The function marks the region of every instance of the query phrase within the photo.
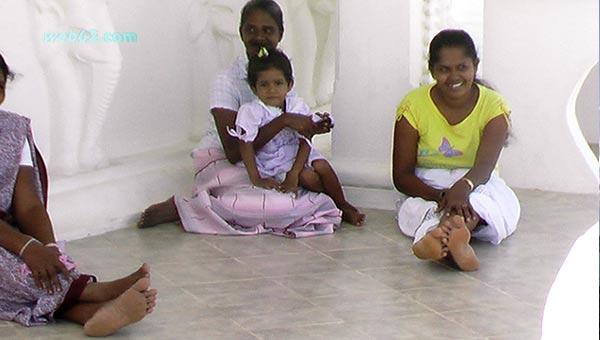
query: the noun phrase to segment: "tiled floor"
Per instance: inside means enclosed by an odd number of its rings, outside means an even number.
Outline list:
[[[95,273],[104,281],[134,271],[143,261],[151,264],[153,286],[159,290],[159,299],[156,311],[139,323],[121,330],[113,337],[127,339],[468,339],[520,340],[539,339],[542,313],[546,295],[561,264],[574,240],[598,219],[598,196],[572,195],[520,190],[518,194],[522,203],[522,217],[517,232],[499,246],[473,242],[482,263],[480,270],[474,273],[463,273],[444,265],[416,260],[410,253],[411,240],[399,234],[392,211],[368,210],[368,223],[361,228],[344,225],[333,235],[294,240],[271,236],[241,237],[226,237],[186,234],[177,225],[165,225],[146,230],[138,230],[134,227],[68,243],[68,250],[84,271]],[[0,322],[0,339],[83,339],[82,327],[63,321],[48,326],[29,328],[6,322]]]

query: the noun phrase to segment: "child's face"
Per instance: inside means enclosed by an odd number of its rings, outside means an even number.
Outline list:
[[[5,97],[6,78],[2,72],[0,72],[0,104],[2,104],[5,98]]]
[[[260,100],[267,105],[279,107],[283,109],[287,93],[291,90],[292,82],[288,83],[282,71],[274,68],[269,69],[258,73],[257,80],[253,91]]]

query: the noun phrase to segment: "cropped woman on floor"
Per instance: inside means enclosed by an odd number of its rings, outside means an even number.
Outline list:
[[[502,97],[490,88],[483,85],[475,78],[479,61],[474,43],[469,35],[461,30],[444,30],[437,34],[430,43],[428,66],[436,84],[421,87],[408,93],[397,108],[393,150],[393,179],[395,188],[409,197],[398,204],[398,223],[402,232],[414,238],[413,251],[418,258],[434,260],[451,259],[461,270],[472,271],[479,268],[479,260],[469,243],[472,237],[498,244],[515,231],[520,213],[519,203],[514,193],[497,174],[497,162],[508,135],[510,110]]]
[[[145,264],[128,276],[109,282],[97,282],[95,277],[79,273],[74,262],[65,255],[63,245],[56,242],[52,225],[45,206],[47,195],[47,179],[44,164],[34,143],[28,118],[0,109],[0,208],[0,320],[14,321],[26,326],[46,324],[55,318],[63,318],[83,325],[85,334],[91,336],[106,336],[125,326],[140,320],[153,311],[156,303],[156,290],[150,288],[149,267]],[[4,59],[0,54],[0,105],[5,100],[6,81],[13,77]]]

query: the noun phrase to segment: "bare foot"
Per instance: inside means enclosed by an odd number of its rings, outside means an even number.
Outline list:
[[[362,213],[355,207],[348,202],[345,202],[338,207],[342,212],[342,220],[356,226],[360,226],[364,224],[366,215]]]
[[[88,284],[80,296],[80,300],[84,302],[106,302],[115,299],[141,279],[150,277],[150,269],[148,264],[144,263],[139,269],[127,276],[119,279],[107,282],[96,282]]]
[[[426,234],[423,238],[413,245],[412,250],[415,255],[416,256],[421,259],[428,259],[437,261],[445,258],[448,254],[448,249],[446,244],[448,241],[448,226],[443,227],[440,225]]]
[[[84,331],[86,335],[94,337],[104,337],[112,334],[121,328],[139,321],[151,312],[156,304],[156,290],[148,290],[150,286],[150,278],[142,278],[117,298],[109,302],[100,308],[84,325]]]
[[[455,215],[450,218],[450,222],[452,225],[450,232],[448,243],[448,248],[453,260],[460,269],[464,271],[476,271],[479,267],[480,263],[473,249],[469,243],[471,236],[470,232],[461,216]]]
[[[154,226],[160,224],[174,222],[180,219],[176,207],[173,196],[168,199],[162,202],[152,205],[144,210],[141,215],[137,223],[138,228],[146,228]]]

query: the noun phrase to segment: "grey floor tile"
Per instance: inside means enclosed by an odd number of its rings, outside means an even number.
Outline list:
[[[170,264],[158,264],[154,265],[154,273],[158,273],[171,279],[178,284],[183,286],[209,282],[216,282],[234,280],[241,280],[259,276],[253,268],[234,259],[218,259],[201,263],[189,263],[176,265]]]
[[[322,253],[314,252],[299,254],[284,254],[273,256],[264,256],[239,258],[238,260],[243,263],[246,268],[251,268],[263,276],[269,277],[286,276],[302,274],[330,272],[335,271],[346,271],[348,267],[335,261]]]
[[[135,271],[144,262],[150,263],[152,284],[159,292],[156,311],[140,322],[120,330],[112,339],[240,339],[244,340],[283,339],[388,339],[427,340],[456,339],[464,340],[520,340],[539,339],[543,309],[548,291],[573,242],[598,219],[598,197],[594,195],[572,195],[529,190],[516,190],[522,205],[522,217],[516,233],[497,246],[474,240],[472,244],[481,262],[478,272],[462,273],[451,266],[416,259],[411,253],[412,239],[399,233],[393,211],[366,209],[367,222],[363,228],[343,224],[336,234],[304,239],[286,239],[269,235],[238,237],[186,234],[176,223],[143,230],[132,227],[67,243],[67,250],[84,272],[94,273],[102,280],[112,280]],[[0,320],[0,339],[85,339],[81,326],[64,321],[41,327],[25,327]]]
[[[402,291],[407,289],[411,289],[431,287],[449,287],[466,285],[475,279],[444,265],[427,261],[419,261],[419,262],[392,267],[360,270],[368,275],[392,288]]]
[[[263,278],[253,279],[192,285],[184,287],[185,291],[194,296],[198,303],[199,307],[219,307],[223,308],[230,307],[266,305],[277,304],[279,300],[289,304],[294,304],[301,307],[312,306],[308,301],[292,290],[279,284],[272,280]]]
[[[349,324],[356,324],[371,320],[378,320],[413,315],[429,314],[432,310],[405,294],[400,293],[394,290],[384,290],[386,291],[368,292],[357,292],[353,294],[338,295],[325,297],[311,298],[310,301],[318,306],[332,310],[335,314]]]
[[[346,271],[337,271],[324,273],[301,275],[288,276],[280,278],[273,278],[273,280],[302,296],[308,298],[312,298],[325,296],[348,295],[350,294],[391,290],[391,288],[367,275],[351,270]]]
[[[270,305],[263,304],[256,306],[244,306],[240,308],[231,309],[229,313],[229,317],[242,327],[251,331],[258,331],[279,328],[283,325],[287,326],[306,327],[326,323],[334,323],[343,321],[327,309],[313,306],[307,306],[303,307],[292,304],[288,304],[283,301],[274,301]]]
[[[494,308],[489,307],[472,310],[458,311],[443,313],[444,316],[453,321],[460,324],[476,333],[487,337],[500,336],[505,336],[509,334],[522,334],[530,332],[533,330],[540,330],[541,336],[541,310],[524,304],[519,303],[511,306],[505,306]]]
[[[281,328],[258,331],[253,331],[260,339],[269,340],[278,340],[282,339],[291,340],[343,339],[348,340],[364,340],[375,339],[370,337],[365,333],[361,332],[359,328],[355,325],[343,323],[337,323],[333,324],[326,324],[312,325],[304,327],[293,327],[293,325]]]
[[[373,248],[363,249],[342,250],[334,251],[324,251],[324,253],[338,262],[342,263],[353,269],[360,270],[376,268],[381,268],[397,266],[407,264],[421,262],[412,253],[409,247],[398,245],[388,247]]]
[[[205,237],[205,240],[214,247],[231,256],[235,257],[262,256],[288,254],[299,254],[313,251],[313,249],[295,239],[291,239],[269,235],[258,235],[254,236],[236,237],[225,236]]]
[[[460,286],[427,288],[406,290],[402,292],[413,299],[427,306],[431,309],[437,312],[442,313],[450,311],[476,309],[489,307],[508,306],[522,303],[522,302],[489,285],[476,281],[472,281]]]
[[[394,246],[396,243],[389,238],[379,234],[370,231],[369,228],[356,227],[352,227],[347,229],[339,231],[332,235],[328,235],[317,237],[304,239],[302,242],[307,244],[312,248],[323,251],[330,251],[352,249],[377,248]]]
[[[481,336],[453,321],[447,319],[435,313],[430,313],[421,315],[373,320],[365,323],[361,323],[359,329],[375,339],[394,339],[419,340],[432,339],[436,340],[449,339],[463,340],[472,339],[480,339]]]

